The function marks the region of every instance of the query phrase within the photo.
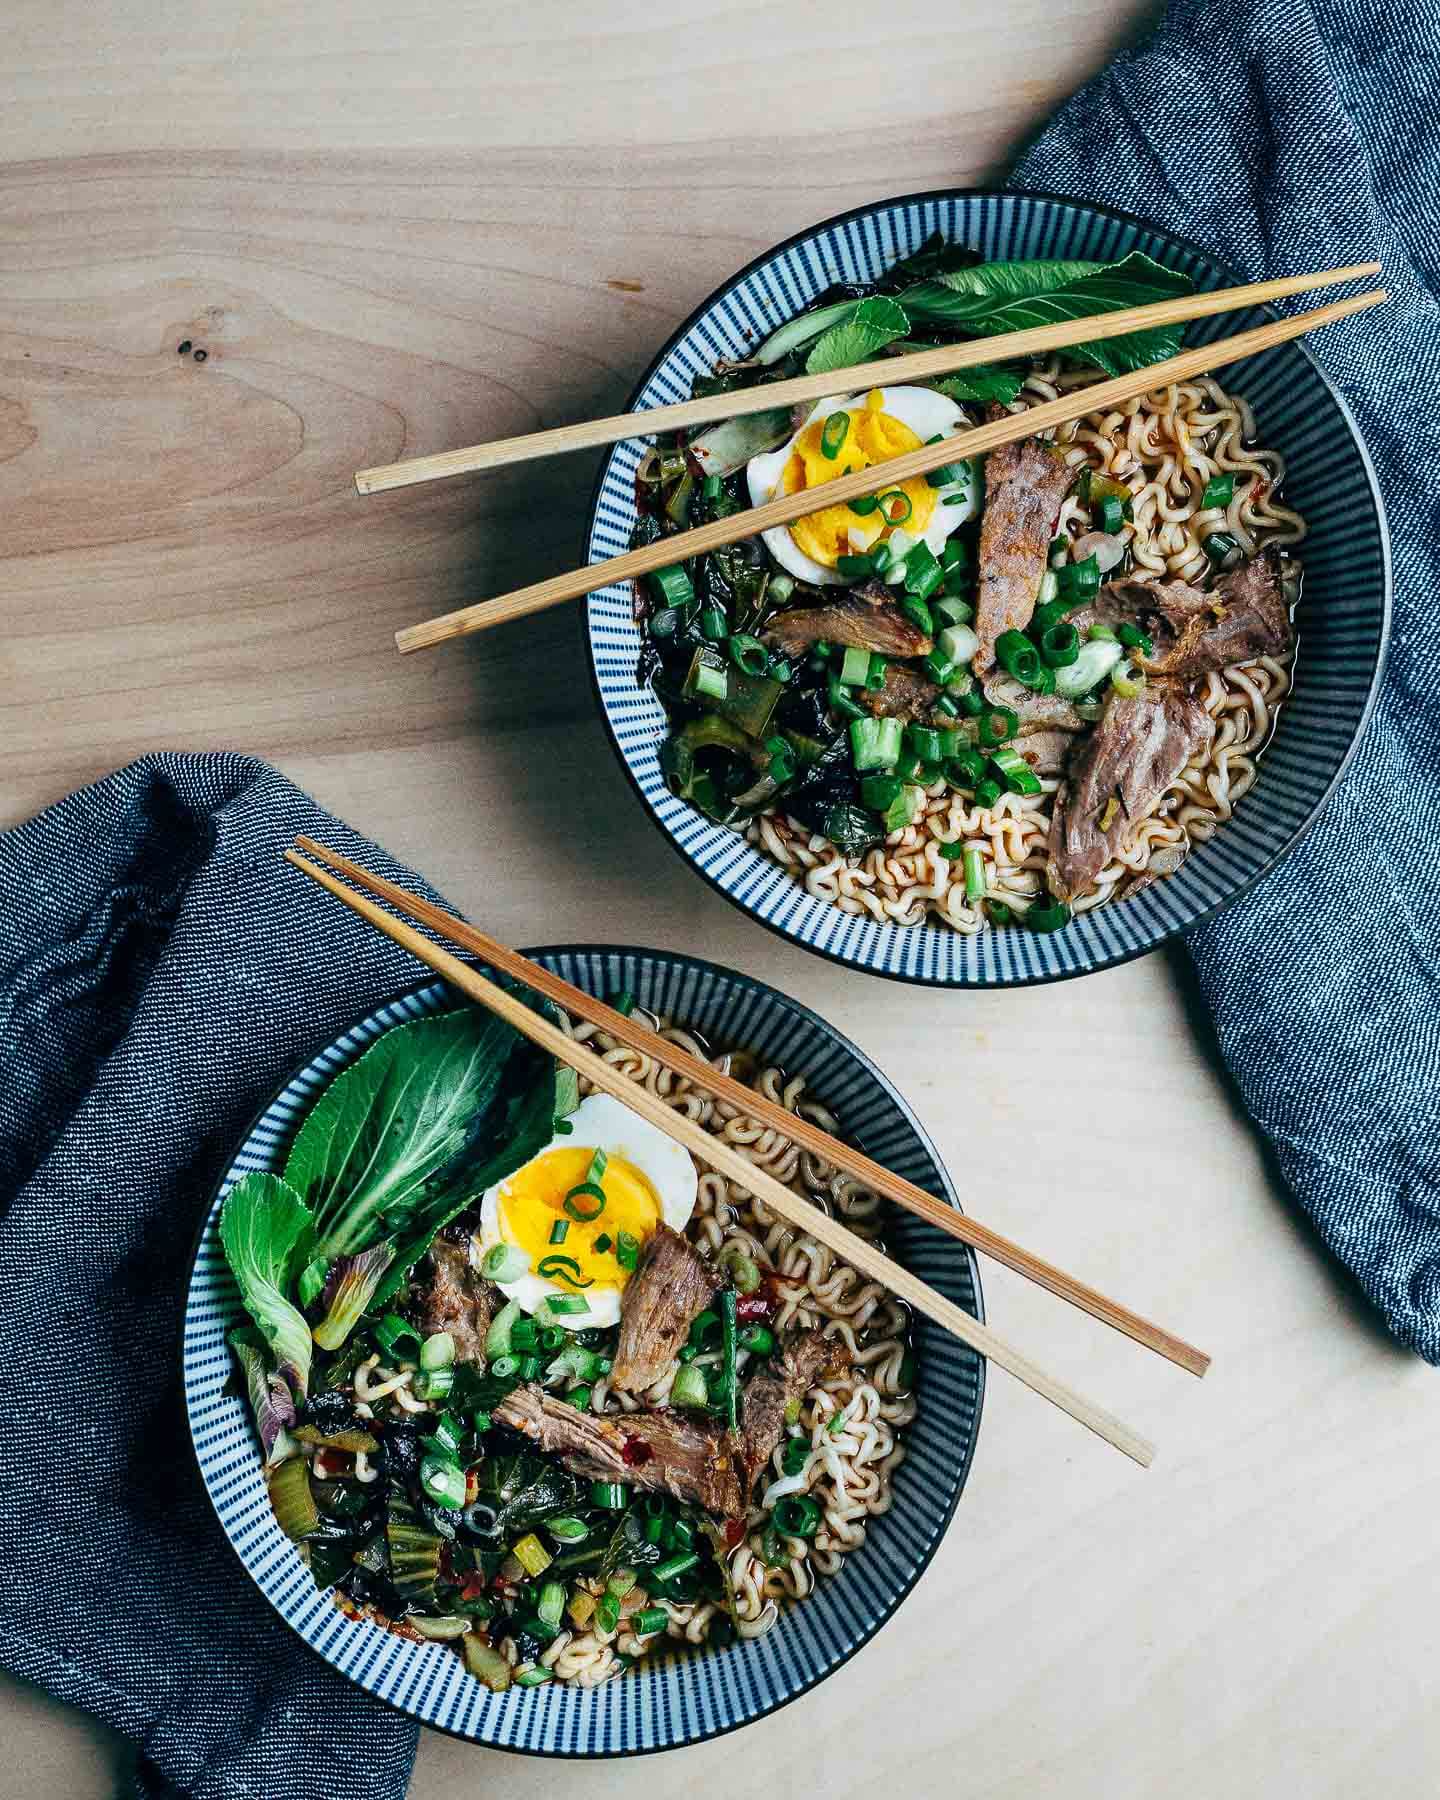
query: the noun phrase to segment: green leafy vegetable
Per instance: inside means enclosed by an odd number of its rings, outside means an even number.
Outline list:
[[[264,1339],[256,1329],[245,1325],[229,1332],[228,1341],[243,1373],[266,1465],[279,1463],[293,1453],[295,1447],[286,1428],[294,1423],[296,1415],[295,1403],[286,1380],[270,1367]]]
[[[493,1101],[509,1053],[519,1038],[506,1023],[477,1008],[468,1008],[394,1027],[328,1085],[304,1121],[286,1162],[285,1177],[313,1210],[320,1247],[331,1256],[354,1254],[409,1220],[443,1174],[451,1173],[475,1126]]]
[[[319,1253],[302,1269],[302,1296],[316,1297],[316,1271],[329,1268],[324,1291],[330,1305],[317,1341],[337,1349],[366,1308],[393,1295],[440,1228],[485,1190],[534,1155],[552,1134],[558,1098],[555,1060],[530,1046],[509,1025],[478,1009],[466,1008],[393,1028],[329,1084],[304,1121],[286,1162],[286,1180],[313,1211]]]
[[[252,1173],[244,1176],[228,1194],[220,1218],[220,1239],[244,1303],[275,1357],[277,1372],[295,1398],[303,1397],[308,1385],[313,1345],[308,1324],[286,1295],[291,1283],[314,1249],[315,1231],[313,1215],[290,1183],[270,1174]]]
[[[573,1513],[586,1495],[586,1486],[558,1464],[523,1452],[514,1454],[486,1456],[479,1469],[477,1500],[494,1511],[494,1535],[503,1537],[532,1526],[553,1515]]]
[[[831,327],[842,323],[853,316],[859,302],[852,300],[843,300],[808,312],[804,312],[789,320],[759,346],[753,359],[762,366],[770,365],[810,343]]]
[[[1021,372],[993,365],[978,365],[940,379],[934,384],[937,390],[958,402],[1009,404],[1019,393],[1024,378]]]
[[[810,350],[805,367],[809,373],[825,373],[869,360],[888,344],[906,336],[911,322],[904,309],[892,299],[876,296],[856,303],[849,318],[828,328]]]
[[[712,427],[691,442],[689,451],[707,476],[724,478],[741,468],[754,456],[775,447],[790,434],[790,413],[788,408],[776,408],[724,421]]]
[[[1044,262],[991,263],[950,273],[906,290],[900,298],[910,316],[972,335],[987,336],[1060,321],[1092,316],[1194,292],[1194,281],[1135,251],[1118,263]],[[1091,362],[1112,375],[1142,367],[1178,351],[1183,328],[1177,324],[1077,346],[1065,352],[1073,360]]]

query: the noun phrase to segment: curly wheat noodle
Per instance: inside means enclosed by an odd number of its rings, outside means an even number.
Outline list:
[[[786,1491],[810,1493],[822,1510],[822,1521],[813,1540],[785,1539],[786,1560],[772,1569],[760,1555],[766,1508],[754,1504],[745,1519],[746,1535],[729,1554],[740,1635],[756,1637],[772,1628],[785,1604],[802,1599],[864,1541],[868,1521],[889,1510],[892,1474],[903,1456],[902,1430],[914,1416],[915,1404],[900,1375],[910,1345],[907,1309],[809,1237],[786,1225],[752,1197],[715,1171],[701,1170],[690,1237],[712,1258],[726,1245],[742,1246],[760,1265],[789,1283],[776,1322],[776,1332],[816,1326],[844,1342],[852,1357],[851,1369],[812,1388],[802,1406],[800,1427],[810,1446],[806,1467]],[[882,1198],[780,1134],[693,1088],[689,1082],[584,1022],[564,1020],[567,1032],[805,1197],[842,1218],[860,1236],[877,1241]],[[628,1619],[648,1602],[641,1586],[625,1598],[618,1632],[563,1632],[540,1659],[558,1680],[593,1686],[622,1672],[624,1661],[651,1653],[663,1637],[636,1638]],[[804,1078],[789,1076],[745,1050],[713,1057],[703,1041],[662,1017],[652,1023],[664,1036],[788,1109],[834,1132],[838,1123],[827,1109],[806,1097]],[[722,1610],[711,1603],[661,1603],[670,1617],[664,1636],[678,1643],[702,1644]],[[594,1387],[592,1406],[611,1412],[664,1403],[674,1378],[673,1368],[646,1395],[613,1395],[604,1381]],[[782,1476],[779,1450],[757,1485],[757,1500]],[[832,1433],[830,1423],[842,1413],[844,1423]]]
[[[1249,557],[1262,548],[1296,543],[1306,534],[1304,520],[1274,499],[1286,469],[1278,452],[1250,447],[1256,428],[1248,402],[1203,378],[1155,391],[1104,414],[1093,414],[1060,428],[1054,436],[1073,466],[1087,465],[1131,488],[1133,516],[1121,531],[1140,576],[1202,582],[1209,568],[1201,537],[1218,526],[1235,537]],[[990,896],[1024,904],[1042,892],[1055,777],[1043,777],[1041,794],[1025,798],[1006,793],[990,810],[969,806],[941,782],[929,789],[920,817],[861,858],[844,855],[823,838],[780,813],[762,815],[747,826],[746,839],[795,875],[809,893],[850,914],[913,927],[934,916],[967,936],[988,928],[983,908],[965,901],[962,862],[943,859],[938,846],[961,841],[981,847]],[[1199,697],[1219,726],[1211,746],[1186,767],[1155,813],[1139,824],[1075,910],[1089,911],[1144,879],[1172,872],[1192,844],[1209,838],[1253,784],[1275,710],[1290,688],[1289,660],[1265,658],[1208,677]],[[1104,378],[1098,369],[1066,370],[1055,357],[1033,368],[1010,411],[1016,412]],[[1226,510],[1200,511],[1198,501],[1212,475],[1234,473],[1235,493]],[[1062,507],[1059,532],[1073,539],[1091,527],[1088,509],[1072,495]]]

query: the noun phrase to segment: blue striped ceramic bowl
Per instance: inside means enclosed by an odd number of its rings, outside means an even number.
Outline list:
[[[1210,843],[1191,854],[1178,874],[1117,905],[1087,913],[1053,936],[993,930],[968,938],[936,923],[908,929],[850,916],[809,895],[773,862],[669,793],[657,765],[665,718],[657,700],[634,681],[640,644],[627,587],[613,586],[591,595],[586,614],[593,675],[606,724],[624,767],[663,834],[713,886],[765,925],[816,952],[873,973],[927,984],[983,987],[1031,984],[1099,969],[1137,956],[1212,914],[1244,892],[1293,846],[1327,801],[1360,738],[1378,682],[1389,617],[1389,556],[1383,509],[1373,471],[1346,405],[1304,348],[1292,343],[1224,371],[1225,384],[1252,401],[1263,441],[1282,451],[1290,465],[1285,498],[1308,518],[1299,676],[1254,789]],[[879,203],[824,223],[759,258],[704,303],[662,350],[630,401],[636,410],[688,397],[691,380],[722,356],[739,356],[836,281],[868,281],[937,230],[993,259],[1068,257],[1112,260],[1136,249],[1192,275],[1202,288],[1230,285],[1238,278],[1200,249],[1143,221],[1071,201],[1031,193],[938,192]],[[645,444],[632,439],[614,449],[600,475],[588,548],[592,562],[624,552],[635,521],[634,474]],[[1267,308],[1195,324],[1186,341],[1207,343],[1275,316]]]
[[[764,1638],[714,1651],[658,1657],[594,1690],[554,1685],[496,1696],[471,1677],[450,1648],[405,1641],[370,1623],[348,1620],[316,1589],[298,1554],[273,1519],[247,1405],[226,1390],[231,1366],[224,1335],[243,1315],[218,1241],[218,1210],[231,1185],[245,1173],[279,1168],[299,1116],[321,1087],[388,1027],[455,1002],[438,982],[383,1006],[324,1049],[279,1090],[240,1145],[217,1190],[200,1238],[187,1297],[183,1358],[186,1409],[200,1470],[221,1525],[248,1572],[284,1620],[335,1667],[366,1690],[434,1727],[500,1748],[559,1756],[605,1756],[662,1749],[703,1740],[760,1717],[808,1690],[860,1648],[893,1613],[924,1570],[955,1510],[973,1452],[983,1391],[982,1360],[922,1319],[916,1329],[919,1413],[908,1434],[909,1455],[895,1475],[893,1510],[874,1523],[863,1547]],[[881,1162],[957,1206],[955,1191],[919,1123],[885,1077],[833,1028],[794,1001],[742,975],[689,958],[653,951],[565,948],[532,953],[540,963],[590,992],[634,991],[641,1005],[685,1020],[718,1042],[755,1046],[790,1072],[804,1072],[815,1095],[834,1108],[850,1136]],[[891,1253],[976,1317],[984,1316],[974,1257],[908,1214],[898,1214],[886,1234]]]

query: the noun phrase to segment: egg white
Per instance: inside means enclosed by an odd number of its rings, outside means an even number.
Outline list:
[[[962,409],[945,395],[920,386],[881,388],[883,412],[905,424],[925,443],[937,435],[950,436],[967,426]],[[747,484],[752,505],[763,505],[778,494],[784,470],[800,433],[815,421],[864,404],[864,395],[829,398],[818,403],[801,426],[781,448],[752,458],[747,467]],[[945,487],[944,495],[961,494],[958,502],[939,498],[922,539],[937,557],[954,531],[979,513],[982,483],[977,459],[965,463],[963,477]],[[850,585],[854,580],[811,559],[795,542],[788,527],[781,526],[761,534],[769,551],[787,572],[813,585]],[[857,535],[855,550],[867,549],[881,528],[870,520],[855,519]],[[817,512],[825,506],[823,486],[814,490]]]
[[[696,1169],[688,1151],[610,1095],[594,1094],[584,1100],[569,1116],[570,1133],[557,1133],[531,1163],[550,1150],[589,1146],[629,1162],[648,1180],[657,1197],[662,1221],[682,1233],[694,1212],[698,1189]],[[575,1331],[616,1324],[620,1318],[622,1289],[597,1284],[580,1292],[590,1308],[586,1314],[565,1315],[553,1321]],[[545,1298],[577,1291],[531,1272],[512,1282],[498,1284],[507,1298],[517,1300],[524,1312],[532,1314]],[[477,1257],[493,1246],[507,1242],[501,1223],[501,1199],[513,1177],[486,1190],[482,1198]],[[554,1247],[564,1255],[564,1244]]]

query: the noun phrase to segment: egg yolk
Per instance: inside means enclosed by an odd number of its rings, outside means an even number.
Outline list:
[[[848,426],[837,453],[832,459],[824,454],[825,419],[814,420],[797,435],[782,475],[781,488],[787,495],[819,487],[843,475],[873,466],[920,447],[922,441],[908,425],[883,411],[879,390],[870,391],[863,406],[846,410]],[[856,514],[849,505],[832,506],[802,517],[789,527],[793,541],[803,553],[826,568],[834,568],[840,557],[871,546],[896,526],[917,537],[924,534],[937,504],[937,491],[921,476],[896,486],[909,500],[909,517],[884,520],[880,509],[866,515]],[[898,501],[887,501],[883,511],[904,513]]]
[[[544,1151],[499,1187],[499,1218],[503,1237],[527,1253],[537,1274],[545,1257],[567,1256],[580,1265],[580,1280],[622,1289],[630,1277],[615,1258],[619,1232],[627,1232],[642,1244],[652,1235],[661,1218],[660,1202],[652,1183],[636,1166],[621,1156],[609,1154],[599,1185],[605,1194],[606,1205],[595,1219],[575,1220],[565,1209],[566,1196],[586,1180],[596,1148],[569,1145]],[[550,1234],[558,1218],[569,1225],[562,1242],[552,1243]],[[593,1195],[581,1195],[574,1205],[588,1214],[598,1205]],[[596,1250],[596,1238],[609,1239],[605,1250]],[[563,1278],[556,1277],[556,1286],[568,1288]]]

